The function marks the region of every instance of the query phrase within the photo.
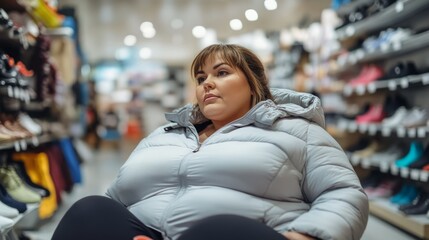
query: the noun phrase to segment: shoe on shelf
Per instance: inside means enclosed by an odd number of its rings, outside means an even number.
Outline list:
[[[395,128],[400,125],[401,125],[402,121],[406,118],[408,114],[408,110],[403,106],[400,106],[396,111],[391,117],[383,119],[381,123],[383,127],[394,128]]]
[[[406,183],[402,185],[400,189],[396,194],[391,197],[390,198],[390,202],[394,204],[397,204],[401,198],[402,198],[409,192],[413,185]]]
[[[9,218],[14,218],[18,216],[19,214],[18,210],[12,207],[11,207],[0,201],[0,216],[1,216]]]
[[[393,144],[385,150],[381,151],[378,151],[370,156],[369,159],[371,167],[372,166],[379,167],[383,165],[384,164],[385,166],[389,166],[402,156],[405,154],[403,148],[397,144]]]
[[[40,135],[42,132],[42,127],[33,120],[28,114],[24,113],[20,113],[18,116],[18,120],[19,124],[20,124],[31,133],[34,135]]]
[[[381,143],[381,142],[377,140],[373,140],[367,147],[361,150],[355,151],[353,154],[353,156],[359,158],[359,159],[363,159],[370,158],[372,155],[381,150],[384,149],[385,145]]]
[[[396,204],[401,205],[409,204],[413,202],[417,197],[419,195],[419,191],[416,186],[412,185],[411,185],[409,189],[401,198],[396,201]]]
[[[419,194],[410,204],[401,205],[398,209],[407,215],[418,215],[427,213],[429,210],[429,195],[425,192],[421,191]]]
[[[402,158],[395,161],[395,165],[399,168],[405,168],[420,159],[423,154],[424,151],[422,143],[417,141],[413,141],[410,146],[409,149],[408,153],[403,157]]]
[[[18,201],[14,199],[9,195],[4,187],[0,184],[0,201],[9,206],[18,210],[19,213],[23,213],[27,210],[27,206],[25,203]]]
[[[419,194],[418,188],[414,186],[415,185],[405,183],[401,188],[399,192],[390,198],[390,201],[394,204],[402,205],[409,204],[415,199],[416,199]]]
[[[422,169],[424,166],[429,164],[429,144],[428,144],[423,152],[423,153],[419,159],[409,165],[408,167],[414,169]]]
[[[23,181],[14,170],[3,167],[0,167],[0,184],[4,186],[8,194],[14,199],[21,202],[26,203],[39,203],[41,200],[41,196],[37,193],[26,187]]]
[[[372,191],[367,192],[368,197],[371,201],[371,199],[384,198],[391,197],[395,191],[397,191],[398,186],[399,188],[400,183],[398,180],[392,179],[388,179],[384,180],[376,187],[371,190]]]
[[[402,122],[402,126],[403,126],[407,128],[417,127],[426,125],[427,120],[428,122],[429,116],[428,112],[424,109],[416,107],[415,107],[413,108],[412,108]]]
[[[15,223],[14,222],[12,219],[2,216],[0,216],[0,231],[3,232],[4,232],[9,229],[13,227]]]
[[[365,113],[356,117],[356,123],[360,124],[379,123],[384,119],[385,115],[384,111],[383,110],[383,105],[381,104],[375,104],[370,106],[369,110]]]

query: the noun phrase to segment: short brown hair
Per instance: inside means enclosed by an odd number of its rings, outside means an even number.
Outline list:
[[[266,76],[264,66],[260,60],[253,52],[246,48],[235,44],[213,44],[203,49],[194,59],[191,66],[191,74],[194,79],[197,74],[204,66],[207,59],[215,57],[219,53],[221,58],[231,66],[240,69],[246,77],[252,93],[252,107],[262,100],[273,99],[268,85],[268,80]]]

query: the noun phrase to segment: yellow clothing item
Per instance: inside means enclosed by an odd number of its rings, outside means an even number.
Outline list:
[[[48,197],[43,198],[40,204],[39,211],[39,215],[40,219],[45,219],[51,217],[54,213],[58,207],[56,197],[57,199],[54,183],[49,170],[49,162],[47,154],[43,153],[13,153],[13,159],[17,161],[23,161],[26,171],[30,178],[33,182],[42,186],[49,190],[50,194]]]

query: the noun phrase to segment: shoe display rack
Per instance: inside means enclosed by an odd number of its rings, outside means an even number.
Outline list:
[[[46,5],[46,1],[31,1],[1,0],[0,5],[0,184],[1,191],[0,240],[17,240],[21,238],[17,234],[27,230],[35,230],[43,221],[53,217],[61,200],[61,193],[72,191],[73,184],[81,182],[78,158],[71,143],[67,125],[61,115],[61,108],[56,104],[54,99],[61,96],[57,94],[58,76],[64,76],[61,68],[56,68],[52,62],[54,58],[51,51],[51,40],[63,37],[71,41],[73,30],[59,25],[64,16],[57,14],[54,9]],[[39,31],[28,29],[29,24]],[[74,65],[67,66],[72,72]],[[30,168],[32,175],[25,173]],[[70,100],[64,97],[61,101]],[[24,7],[28,3],[32,7]],[[72,154],[74,159],[69,161]],[[69,61],[74,62],[75,58]]]
[[[363,106],[362,102],[370,103],[374,106],[378,104],[384,105],[386,96],[398,93],[404,95],[412,107],[429,110],[429,57],[429,26],[422,21],[422,16],[429,14],[429,0],[399,0],[390,1],[390,5],[358,21],[346,24],[336,29],[336,35],[343,48],[352,49],[343,54],[334,53],[330,56],[336,64],[336,68],[331,75],[337,78],[342,78],[345,82],[343,86],[338,92],[349,105],[355,101]],[[406,126],[400,124],[386,125],[382,124],[382,119],[360,122],[355,119],[340,118],[336,123],[336,129],[351,136],[360,136],[380,142],[384,142],[394,150],[394,144],[399,143],[404,146],[412,142],[427,145],[429,138],[429,122]],[[362,151],[360,155],[349,153],[351,164],[360,172],[365,171],[378,172],[378,175],[387,175],[404,183],[412,183],[427,189],[427,184],[429,180],[429,172],[425,169],[419,169],[407,167],[399,167],[392,161],[381,161],[381,157],[368,155]],[[370,213],[422,239],[429,239],[429,215],[424,214],[416,215],[406,215],[398,209],[398,205],[393,203],[386,198],[371,198],[370,203]],[[370,65],[376,65],[388,70],[394,63],[405,59],[419,62],[421,71],[393,77],[352,84],[347,80],[353,78],[352,69]],[[337,9],[338,16],[343,17],[373,4],[378,1],[372,0],[355,0]],[[412,28],[412,34],[390,43],[381,48],[378,46],[383,45],[389,29],[406,28],[416,26],[418,30]],[[365,44],[378,45],[371,51],[364,48]],[[371,37],[375,39],[371,43],[362,41]],[[362,44],[357,44],[360,40]],[[389,71],[385,71],[386,76]]]

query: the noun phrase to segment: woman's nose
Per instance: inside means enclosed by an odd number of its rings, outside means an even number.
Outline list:
[[[209,89],[213,89],[214,87],[214,82],[212,78],[213,77],[208,76],[206,80],[204,81],[203,86],[205,90]]]

